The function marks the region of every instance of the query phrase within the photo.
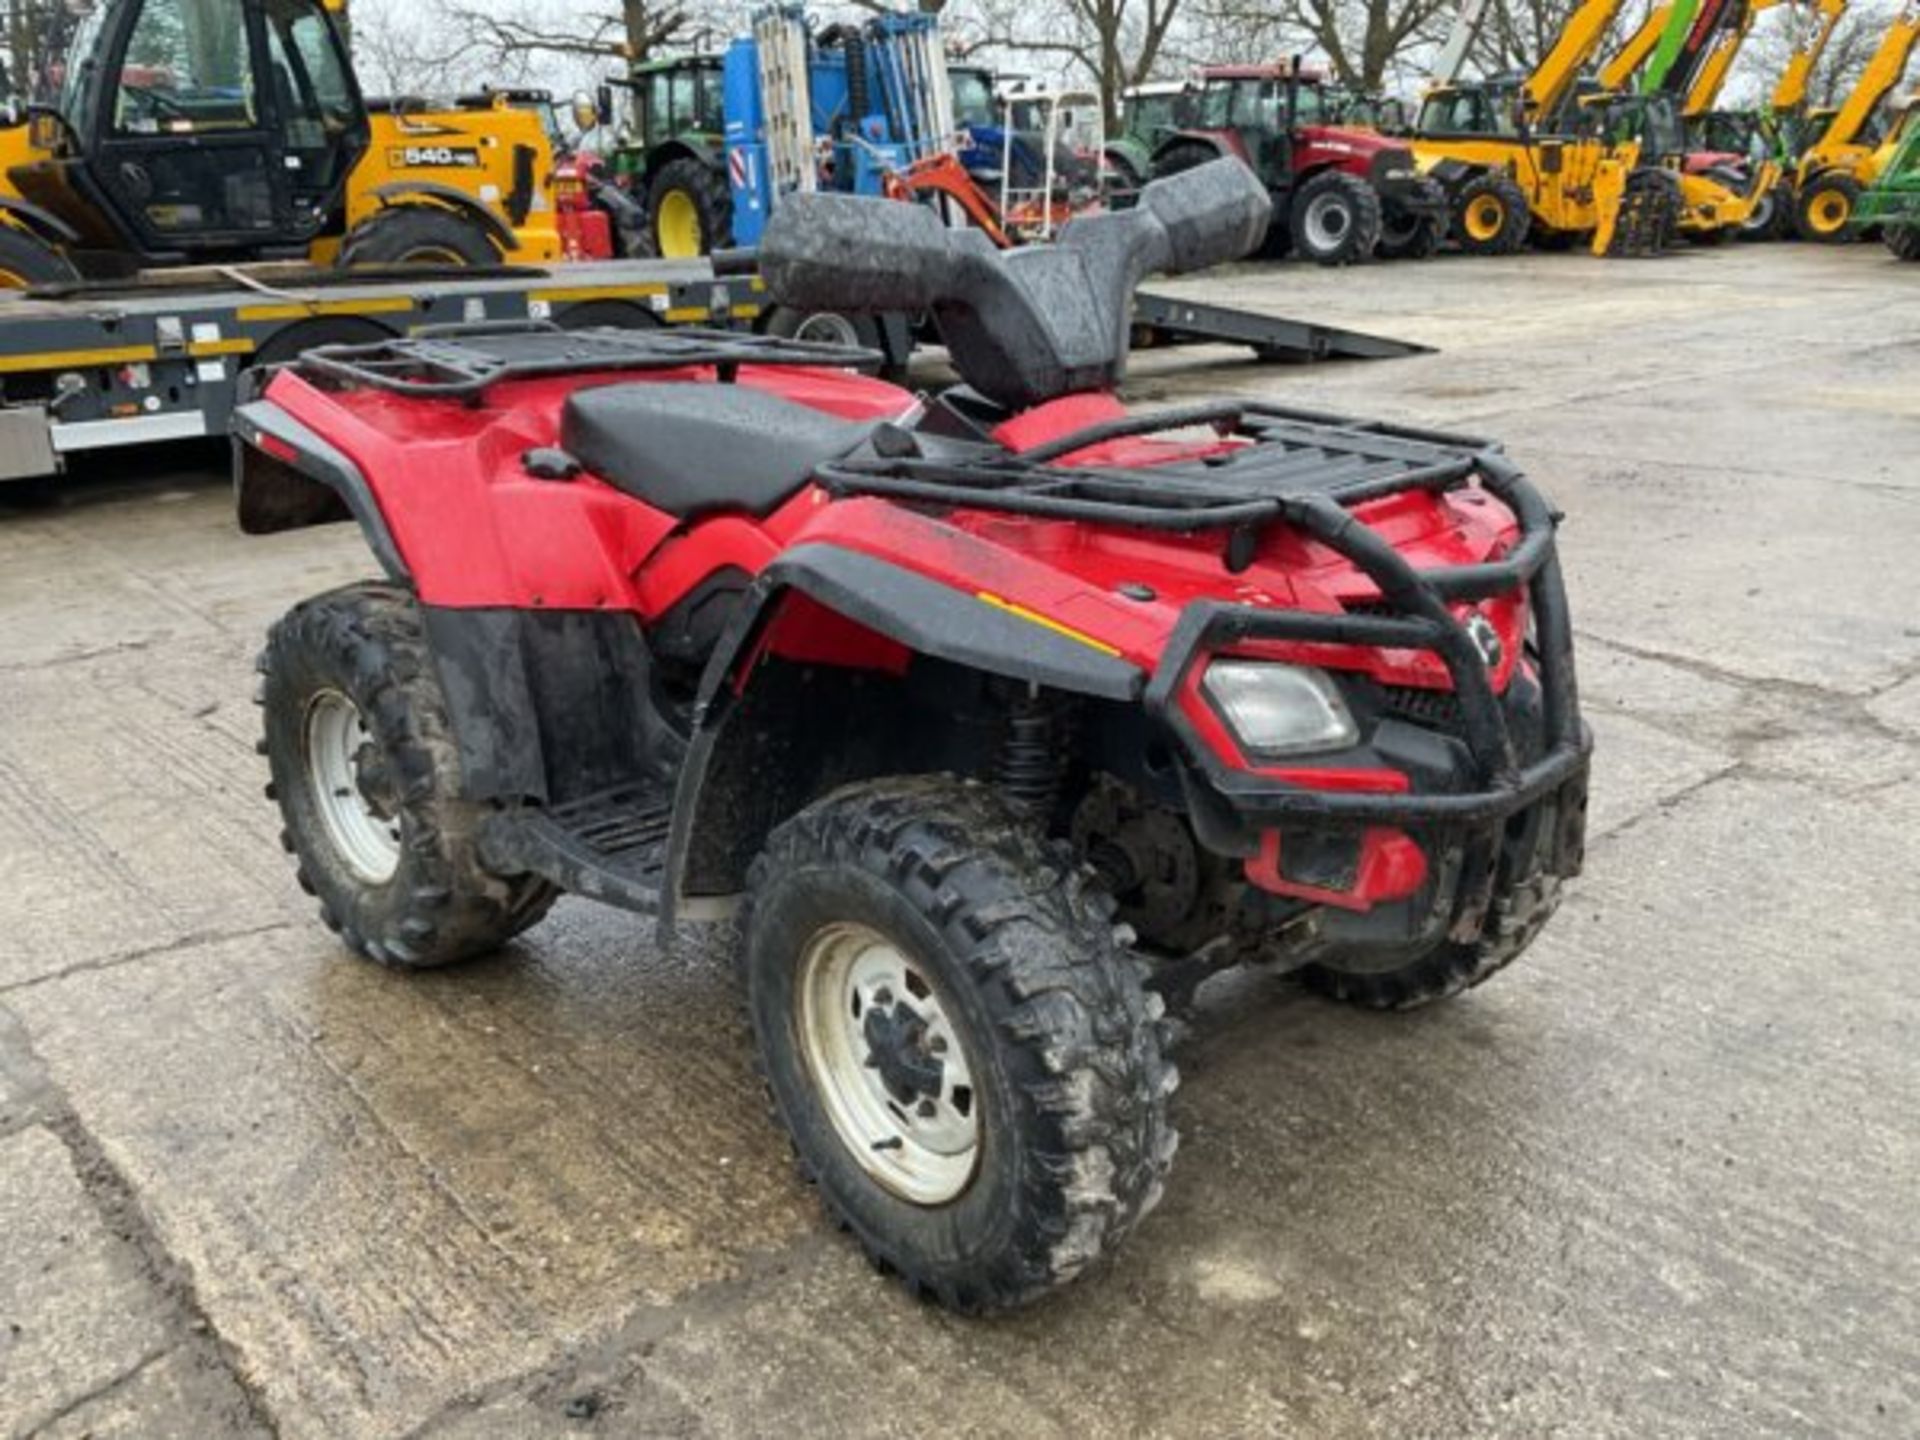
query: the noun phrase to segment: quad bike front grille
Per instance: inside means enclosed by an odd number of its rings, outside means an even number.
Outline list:
[[[1452,735],[1460,734],[1462,729],[1462,711],[1458,695],[1450,691],[1407,686],[1380,686],[1379,691],[1382,709],[1388,716]]]

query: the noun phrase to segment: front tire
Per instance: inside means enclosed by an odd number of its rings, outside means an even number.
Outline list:
[[[434,205],[404,204],[385,208],[357,226],[344,240],[338,262],[343,267],[374,266],[497,267],[502,261],[491,239],[476,223]]]
[[[1884,244],[1897,259],[1910,262],[1920,261],[1920,220],[1906,224],[1887,226],[1883,232]]]
[[[1848,243],[1857,237],[1849,224],[1858,206],[1861,188],[1849,175],[1827,174],[1814,178],[1798,195],[1795,210],[1795,226],[1801,238],[1808,241],[1831,244]]]
[[[321,917],[351,948],[380,963],[403,968],[435,968],[494,950],[542,917],[557,893],[541,879],[493,875],[478,860],[478,835],[485,808],[460,798],[459,762],[443,697],[412,597],[396,586],[363,582],[300,603],[273,627],[258,664],[265,733],[261,748],[272,772],[268,795],[278,800],[285,822],[282,844],[296,859],[298,881],[319,903]]]
[[[1114,932],[1111,900],[1090,887],[1085,872],[991,790],[947,777],[901,777],[853,785],[817,802],[775,830],[749,876],[740,950],[746,1003],[774,1110],[830,1214],[913,1291],[969,1314],[1027,1303],[1086,1270],[1121,1241],[1156,1202],[1177,1141],[1165,1111],[1178,1074],[1160,1055],[1160,1012]]]
[[[1463,252],[1478,255],[1501,256],[1517,254],[1527,243],[1532,219],[1525,192],[1505,173],[1490,172],[1477,175],[1460,188],[1451,223],[1453,238]]]
[[[1370,260],[1383,232],[1379,195],[1367,182],[1338,171],[1324,171],[1308,180],[1296,193],[1290,207],[1290,225],[1293,248],[1300,255],[1324,266],[1341,266]]]
[[[40,286],[75,282],[80,278],[78,272],[65,256],[33,235],[10,224],[0,224],[0,290],[28,289]]]

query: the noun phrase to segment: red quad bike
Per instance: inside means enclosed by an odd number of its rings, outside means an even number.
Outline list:
[[[1368,1008],[1410,1008],[1466,990],[1515,958],[1545,923],[1582,854],[1587,757],[1550,504],[1488,443],[1233,400],[1136,415],[1117,402],[1132,284],[1148,270],[1186,271],[1244,253],[1268,220],[1268,197],[1236,161],[1147,185],[1135,210],[1075,220],[1053,246],[1005,254],[920,207],[827,193],[785,199],[759,253],[772,298],[803,309],[931,311],[967,384],[928,400],[856,372],[869,352],[731,332],[471,329],[314,351],[274,375],[236,417],[240,518],[253,531],[352,513],[386,575],[303,601],[273,627],[262,660],[266,756],[301,880],[350,947],[396,968],[436,967],[497,949],[569,892],[657,916],[663,940],[687,922],[736,917],[740,976],[772,1102],[830,1213],[915,1290],[965,1312],[1028,1301],[1098,1262],[1154,1205],[1175,1149],[1162,991],[1249,957],[1295,970],[1312,990]]]

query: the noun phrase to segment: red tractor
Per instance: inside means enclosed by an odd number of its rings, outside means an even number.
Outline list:
[[[1293,63],[1207,67],[1194,103],[1198,123],[1163,140],[1153,155],[1153,174],[1163,177],[1229,154],[1243,161],[1268,188],[1275,212],[1262,253],[1275,258],[1293,251],[1324,265],[1351,264],[1372,258],[1427,258],[1438,249],[1448,225],[1449,207],[1443,188],[1419,174],[1408,147],[1375,131],[1336,123],[1347,100],[1330,90],[1322,75]]]
[[[1258,956],[1337,1001],[1400,1010],[1463,992],[1514,960],[1547,920],[1581,857],[1590,738],[1579,716],[1552,506],[1491,443],[1232,400],[1133,414],[1117,400],[1135,279],[1238,257],[1259,241],[1270,205],[1243,165],[1223,162],[1145,186],[1136,209],[1073,220],[1053,245],[1003,253],[923,207],[825,192],[785,197],[758,249],[769,296],[797,309],[932,311],[964,383],[930,398],[858,373],[863,351],[738,332],[475,327],[316,350],[276,372],[234,416],[240,521],[251,531],[353,516],[385,576],[303,600],[272,628],[261,662],[265,752],[299,878],[347,946],[393,968],[439,967],[500,948],[567,892],[656,917],[665,943],[684,925],[734,919],[744,1000],[775,1110],[832,1215],[915,1290],[965,1312],[1015,1305],[1089,1269],[1154,1205],[1175,1150],[1163,1004],[1206,968]]]

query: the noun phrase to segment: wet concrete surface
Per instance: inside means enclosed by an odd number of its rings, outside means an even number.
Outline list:
[[[0,1270],[0,1435],[567,1435],[1911,1435],[1920,1430],[1920,1134],[1916,1134],[1920,836],[1920,616],[1909,596],[1920,527],[1920,276],[1871,250],[1771,246],[1613,265],[1568,255],[1319,273],[1296,265],[1181,282],[1190,293],[1431,341],[1443,353],[1401,362],[1271,370],[1194,352],[1141,356],[1131,388],[1147,400],[1227,390],[1495,434],[1563,507],[1586,705],[1600,738],[1589,874],[1519,967],[1462,1001],[1408,1018],[1350,1015],[1262,975],[1217,980],[1180,1054],[1182,1147],[1166,1200],[1109,1271],[1011,1319],[963,1322],[908,1301],[824,1224],[760,1107],[720,940],[660,952],[643,925],[571,901],[501,957],[411,980],[347,959],[291,882],[254,752],[250,660],[266,623],[295,598],[370,571],[348,528],[247,541],[232,530],[217,454],[168,450],[0,496]]]

